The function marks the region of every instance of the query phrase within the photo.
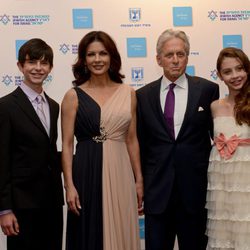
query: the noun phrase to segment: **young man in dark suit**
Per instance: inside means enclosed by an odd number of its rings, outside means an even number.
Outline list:
[[[142,167],[144,182],[144,201],[145,223],[146,250],[170,250],[174,248],[175,239],[177,235],[179,250],[206,250],[205,230],[206,226],[206,212],[205,208],[207,179],[207,170],[211,144],[211,137],[213,128],[210,108],[210,104],[219,97],[219,85],[199,77],[192,77],[185,74],[190,48],[189,41],[184,31],[165,30],[159,38],[157,45],[157,62],[163,69],[163,77],[145,86],[137,91],[138,107],[138,135],[140,144]]]
[[[40,39],[31,39],[20,48],[17,63],[19,70],[23,73],[24,79],[20,86],[10,94],[0,99],[0,224],[3,232],[7,237],[7,250],[62,250],[62,240],[63,218],[62,210],[63,200],[63,192],[61,178],[61,166],[60,166],[56,143],[57,139],[57,122],[59,111],[59,105],[46,94],[43,90],[43,83],[53,67],[53,52],[50,46]]]

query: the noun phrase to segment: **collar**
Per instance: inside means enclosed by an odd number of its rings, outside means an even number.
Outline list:
[[[23,92],[24,92],[31,102],[34,102],[36,99],[38,95],[41,95],[43,98],[43,100],[46,104],[47,100],[45,96],[45,92],[42,90],[43,91],[39,94],[36,92],[28,86],[23,82],[22,82],[19,87],[21,88]]]
[[[188,85],[187,87],[187,79],[186,74],[181,75],[174,83],[176,84],[176,88],[177,86],[183,89],[187,89]],[[165,90],[168,89],[170,84],[172,83],[169,79],[168,80],[164,74],[161,81],[161,92],[167,91]]]

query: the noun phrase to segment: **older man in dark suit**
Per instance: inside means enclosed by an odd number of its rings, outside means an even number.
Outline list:
[[[44,81],[52,69],[53,63],[53,51],[42,39],[31,39],[22,46],[19,51],[18,64],[19,70],[24,74],[24,81],[17,89],[10,94],[0,99],[0,224],[5,235],[7,235],[7,246],[8,250],[62,250],[62,242],[63,216],[62,214],[63,196],[61,177],[61,170],[58,156],[56,143],[57,139],[57,122],[59,110],[59,105],[44,92],[42,86]]]
[[[145,222],[146,250],[173,250],[175,238],[177,235],[180,250],[202,250],[206,248],[206,238],[205,234],[206,222],[206,212],[205,207],[207,180],[207,171],[211,142],[211,137],[213,128],[210,107],[211,102],[219,98],[219,90],[218,85],[200,77],[192,77],[185,74],[190,48],[189,41],[184,31],[165,30],[159,38],[157,45],[157,63],[163,68],[164,74],[161,78],[145,86],[137,91],[138,107],[138,133],[141,151],[142,168],[144,177],[144,200]]]

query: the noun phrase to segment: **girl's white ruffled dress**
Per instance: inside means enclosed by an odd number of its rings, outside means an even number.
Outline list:
[[[208,250],[250,250],[250,146],[249,142],[250,136],[250,127],[245,124],[241,126],[236,124],[234,117],[218,117],[214,119],[214,134],[215,138],[221,137],[220,145],[214,145],[211,152],[208,173],[208,186],[206,207],[208,211],[207,233],[208,237]],[[237,143],[235,138],[239,139]]]

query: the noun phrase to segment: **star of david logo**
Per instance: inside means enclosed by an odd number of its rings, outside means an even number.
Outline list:
[[[212,79],[217,80],[218,79],[217,70],[212,70],[214,71],[211,71],[210,77],[211,75]]]
[[[69,45],[65,44],[61,44],[63,45],[60,45],[60,51],[64,54],[65,54],[70,50]]]
[[[48,75],[46,79],[44,80],[44,84],[48,84],[48,83],[52,82],[53,77],[51,76],[53,75]]]
[[[217,17],[218,17],[217,12],[212,10],[212,11],[207,12],[209,13],[208,16],[213,22]]]
[[[5,25],[9,24],[7,23],[10,22],[10,20],[9,15],[8,17],[5,13],[4,15],[0,16],[0,22],[1,22]]]
[[[10,85],[13,81],[12,82],[12,77],[8,75],[4,76],[3,75],[3,80],[2,81],[6,86]]]

